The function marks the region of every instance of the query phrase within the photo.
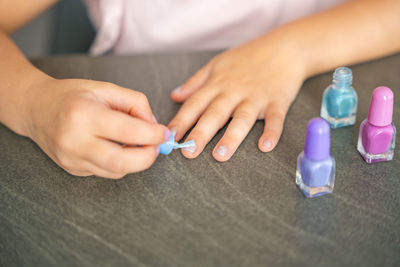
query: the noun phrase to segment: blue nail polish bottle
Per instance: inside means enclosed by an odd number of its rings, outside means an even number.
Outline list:
[[[320,118],[313,118],[308,124],[304,150],[298,157],[297,164],[296,179],[296,183],[307,198],[312,198],[333,192],[335,173],[335,163],[334,158],[330,156],[330,128],[328,123],[324,120]]]
[[[358,101],[356,92],[352,86],[352,73],[351,69],[344,67],[340,67],[335,70],[333,76],[333,80],[331,85],[324,90],[322,101],[320,116],[325,119],[329,123],[332,128],[337,128],[352,125],[355,123],[357,109],[357,105]]]
[[[172,132],[169,140],[162,144],[159,144],[158,146],[160,150],[160,154],[167,155],[171,153],[173,151],[171,150],[188,147],[195,146],[195,142],[194,140],[190,140],[181,144],[179,144],[176,142],[175,141],[175,132]]]

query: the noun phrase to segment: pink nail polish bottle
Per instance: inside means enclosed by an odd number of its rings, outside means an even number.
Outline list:
[[[375,89],[372,95],[368,114],[368,118],[361,123],[360,128],[357,149],[367,163],[371,163],[383,161],[389,161],[393,159],[395,145],[396,129],[392,122],[393,108],[393,92],[387,87],[382,86]]]

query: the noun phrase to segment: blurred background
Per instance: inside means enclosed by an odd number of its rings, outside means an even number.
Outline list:
[[[12,38],[27,57],[39,57],[57,54],[86,53],[95,36],[95,31],[91,23],[82,0],[61,0],[46,12],[18,31],[13,34]]]

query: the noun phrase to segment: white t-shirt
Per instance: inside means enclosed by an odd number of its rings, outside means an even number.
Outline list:
[[[157,51],[196,50],[208,50],[223,49],[235,46],[250,40],[278,26],[336,5],[347,0],[195,0],[85,0],[92,20],[97,30],[97,34],[90,51],[93,55],[102,54],[109,51],[117,54],[142,53]]]

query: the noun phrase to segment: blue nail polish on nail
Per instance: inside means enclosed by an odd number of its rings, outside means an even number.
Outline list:
[[[221,155],[219,156],[224,157],[227,151],[227,148],[224,146],[219,146],[216,151],[216,154]]]
[[[304,151],[298,156],[296,176],[296,183],[306,197],[311,198],[330,193],[333,191],[335,174],[335,163],[334,158],[330,156],[330,128],[327,122],[320,118],[313,118],[308,124]]]
[[[329,123],[332,128],[337,128],[352,125],[355,123],[357,109],[357,105],[358,101],[356,92],[352,86],[352,72],[350,68],[344,67],[340,67],[335,70],[333,76],[333,80],[331,85],[324,90],[322,101],[320,116],[325,119]]]
[[[162,144],[157,145],[160,149],[160,154],[167,155],[171,153],[174,149],[186,148],[191,147],[195,147],[196,145],[194,140],[190,140],[186,142],[180,144],[176,142],[175,141],[175,132],[173,131],[170,136],[169,140]]]
[[[181,89],[181,86],[176,87],[173,91],[175,93],[180,93]]]

